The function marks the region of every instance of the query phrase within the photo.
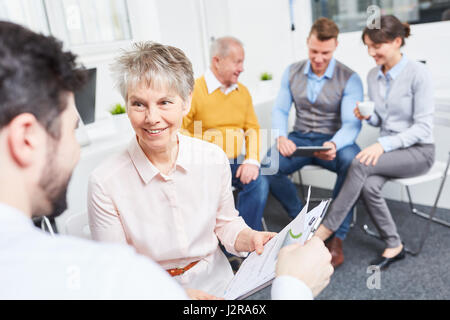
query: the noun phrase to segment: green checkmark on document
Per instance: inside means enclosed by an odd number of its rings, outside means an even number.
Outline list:
[[[299,239],[302,235],[304,233],[299,233],[298,235],[294,235],[292,232],[292,229],[289,230],[289,235],[294,239]]]
[[[300,239],[303,233],[303,232],[298,233],[300,234],[295,235],[292,231],[292,229],[289,229],[289,230],[286,234],[285,238],[283,242],[282,247],[290,245],[290,244],[299,243],[299,239]]]

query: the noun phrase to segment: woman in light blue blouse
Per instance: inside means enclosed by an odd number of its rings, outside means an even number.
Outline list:
[[[326,239],[339,227],[349,209],[361,195],[368,209],[369,214],[387,247],[380,257],[370,263],[384,269],[392,263],[405,258],[405,251],[394,221],[384,199],[381,195],[382,186],[391,178],[408,178],[426,173],[434,163],[435,150],[432,131],[434,107],[431,77],[424,64],[410,60],[400,52],[410,34],[410,25],[401,23],[395,16],[381,16],[381,28],[375,29],[366,28],[363,32],[362,38],[377,66],[368,73],[368,93],[371,100],[375,102],[375,110],[371,116],[363,117],[356,106],[354,113],[359,120],[366,120],[369,124],[380,128],[380,136],[377,142],[361,151],[353,161],[344,184],[338,196],[333,202],[325,219],[316,234],[321,239]]]

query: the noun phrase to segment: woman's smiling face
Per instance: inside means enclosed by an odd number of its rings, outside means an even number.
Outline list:
[[[364,42],[367,47],[369,55],[374,58],[377,65],[384,65],[388,63],[399,53],[401,45],[401,38],[397,38],[391,42],[381,43],[376,43],[371,40],[369,36],[366,35],[364,38]]]
[[[127,95],[127,113],[138,139],[140,145],[143,149],[145,153],[155,151],[159,151],[172,148],[177,142],[176,134],[181,127],[183,117],[189,112],[190,106],[190,96],[186,102],[176,93],[162,86],[149,86],[145,83],[141,83],[136,86],[129,87]]]

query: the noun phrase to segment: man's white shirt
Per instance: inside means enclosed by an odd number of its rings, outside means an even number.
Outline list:
[[[131,247],[90,241],[62,235],[51,236],[35,227],[32,222],[25,214],[14,208],[0,203],[0,225],[2,229],[0,236],[0,299],[142,299],[175,300],[188,298],[183,288],[153,261],[136,253]],[[272,299],[313,299],[311,291],[302,281],[292,277],[284,276],[275,279],[272,288]]]
[[[133,248],[127,246],[101,243],[65,236],[58,236],[52,237],[34,226],[31,220],[20,211],[0,203],[0,224],[2,228],[0,235],[0,299],[138,299],[188,299],[185,291],[160,267],[149,259],[136,254]]]
[[[204,74],[204,76],[206,84],[208,90],[208,94],[211,94],[218,89],[219,89],[226,95],[227,95],[233,91],[238,89],[238,83],[230,85],[232,86],[226,87],[219,81],[209,67],[207,69]]]

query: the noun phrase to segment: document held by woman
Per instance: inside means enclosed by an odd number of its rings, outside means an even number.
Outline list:
[[[326,212],[331,199],[324,200],[316,207],[310,211],[308,210],[311,188],[310,186],[308,193],[306,204],[294,220],[290,223],[264,246],[264,252],[259,256],[256,252],[251,253],[244,261],[228,286],[225,292],[224,298],[228,300],[243,299],[270,285],[275,277],[276,264],[279,250],[284,246],[294,243],[298,243],[303,244],[312,237],[315,231],[318,227]]]

